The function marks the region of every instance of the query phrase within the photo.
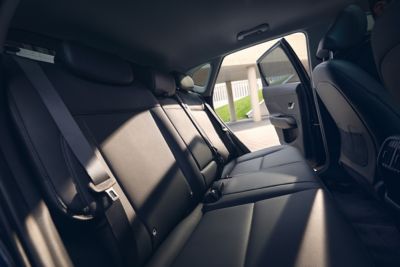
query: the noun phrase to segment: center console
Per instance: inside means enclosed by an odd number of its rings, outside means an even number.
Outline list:
[[[386,196],[386,200],[391,204],[400,210],[400,136],[392,136],[387,138],[381,147],[378,158],[378,171],[380,176],[384,180],[386,187],[387,191]]]

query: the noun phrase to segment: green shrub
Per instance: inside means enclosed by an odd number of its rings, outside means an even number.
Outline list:
[[[235,111],[237,116],[237,120],[243,119],[247,118],[246,114],[251,110],[251,105],[250,96],[247,96],[240,99],[239,99],[234,102],[235,106]],[[225,122],[229,122],[230,120],[229,108],[228,105],[225,105],[220,107],[215,110],[219,117]],[[258,97],[260,101],[263,99],[262,92],[262,90],[258,90]]]

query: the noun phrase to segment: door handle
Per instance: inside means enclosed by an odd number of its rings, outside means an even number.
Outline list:
[[[295,106],[295,102],[288,102],[288,108],[289,110],[293,110]]]

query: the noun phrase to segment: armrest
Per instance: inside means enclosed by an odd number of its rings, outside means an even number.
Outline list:
[[[293,117],[280,114],[270,115],[270,121],[273,126],[277,128],[284,129],[292,129],[297,128],[297,125],[296,121]]]

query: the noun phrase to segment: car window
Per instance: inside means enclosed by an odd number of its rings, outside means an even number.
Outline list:
[[[259,65],[263,73],[263,77],[269,85],[277,85],[289,83],[300,82],[300,80],[295,69],[284,51],[280,47],[276,47],[275,49],[266,55],[262,59],[259,63]]]
[[[273,46],[280,38],[269,41],[252,46],[225,56],[217,77],[213,92],[213,103],[217,113],[224,122],[233,122],[237,120],[252,118],[252,108],[250,99],[249,80],[249,69],[256,68],[256,81],[258,89],[258,97],[260,102],[263,101],[261,77],[256,67],[257,59]],[[268,75],[270,80],[279,83],[299,81],[299,78],[291,66],[287,66],[289,61],[286,55],[281,51],[276,51],[272,58],[266,58],[264,64],[269,70]],[[293,49],[308,73],[310,74],[309,61],[307,43],[307,38],[304,33],[298,32],[283,36]],[[279,73],[282,72],[281,77],[276,77],[275,73]],[[267,114],[267,112],[264,108],[262,115]],[[282,61],[282,63],[273,63],[273,61]]]
[[[211,72],[211,65],[208,63],[195,68],[190,71],[189,72],[194,82],[194,90],[201,93],[205,91],[208,84]]]

